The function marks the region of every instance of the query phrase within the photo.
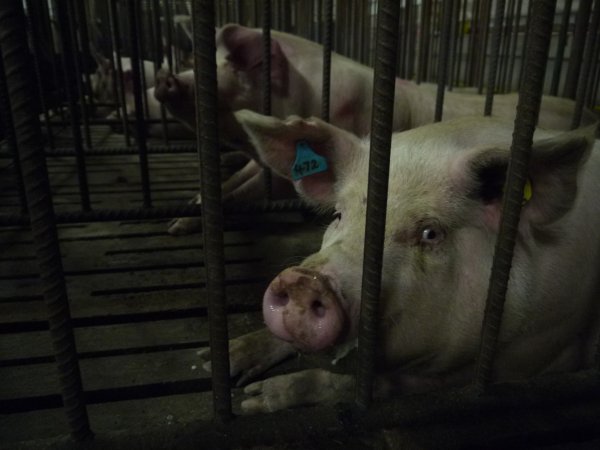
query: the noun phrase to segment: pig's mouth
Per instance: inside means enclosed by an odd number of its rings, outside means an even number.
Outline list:
[[[338,291],[333,288],[328,278],[318,272],[298,267],[287,269],[274,279],[266,291],[263,301],[263,314],[266,325],[278,337],[291,343],[301,351],[314,352],[334,346],[345,339],[348,328],[348,320]]]

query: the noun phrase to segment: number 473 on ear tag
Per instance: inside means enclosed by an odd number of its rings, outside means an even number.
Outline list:
[[[295,181],[299,180],[307,176],[326,171],[328,169],[327,160],[315,152],[306,141],[296,141],[296,158],[292,167],[292,179]]]

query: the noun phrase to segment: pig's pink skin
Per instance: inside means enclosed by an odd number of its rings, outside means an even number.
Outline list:
[[[304,268],[294,267],[285,270],[273,280],[265,293],[263,301],[263,317],[268,328],[278,337],[286,341],[291,342],[300,350],[314,352],[333,346],[341,340],[348,327],[347,318],[338,295],[333,288],[328,278],[319,272]]]
[[[428,381],[424,385],[465,382],[464,374],[472,373],[478,350],[490,271],[499,225],[501,195],[496,178],[487,179],[490,169],[508,163],[513,123],[492,118],[468,117],[393,134],[382,281],[379,359],[383,367],[401,368],[406,375]],[[585,129],[562,134],[538,129],[529,169],[533,194],[522,210],[501,332],[494,376],[497,381],[524,378],[538,374],[579,369],[591,365],[599,332],[597,269],[600,265],[600,213],[596,202],[600,191],[600,144],[593,145],[593,130]],[[305,177],[297,187],[303,196],[321,206],[334,206],[341,216],[330,224],[324,235],[321,250],[293,269],[319,273],[334,289],[346,320],[342,334],[328,337],[312,345],[297,344],[307,350],[356,337],[363,257],[368,164],[367,142],[319,120],[291,118],[285,122],[246,111],[235,113],[254,143],[261,158],[281,175],[289,177],[295,142],[301,135],[310,142],[327,143],[331,177]],[[265,297],[269,316],[267,323],[286,340],[297,340],[285,317],[285,309],[270,308],[286,302],[274,298],[281,290],[277,280]],[[480,197],[485,187],[496,189],[493,197]],[[313,327],[300,321],[300,329]],[[305,315],[304,322],[315,319]]]

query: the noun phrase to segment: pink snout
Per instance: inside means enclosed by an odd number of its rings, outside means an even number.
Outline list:
[[[319,272],[298,267],[292,267],[281,272],[269,285],[263,299],[263,314],[266,325],[276,336],[291,343],[302,351],[312,352],[321,350],[334,345],[339,342],[347,327],[347,319],[339,298],[332,288],[328,278]]]

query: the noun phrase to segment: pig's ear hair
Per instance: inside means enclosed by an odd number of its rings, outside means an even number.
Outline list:
[[[295,189],[310,203],[328,207],[335,204],[334,184],[347,170],[346,166],[356,159],[357,155],[362,153],[360,140],[356,136],[316,118],[304,119],[293,116],[284,121],[270,116],[264,116],[248,110],[242,110],[235,113],[236,119],[243,127],[262,162],[282,177],[292,180],[292,170],[296,160],[298,141],[305,141],[315,153],[325,158],[327,162],[327,170],[304,177],[294,182]]]
[[[550,139],[534,142],[528,173],[528,180],[531,185],[531,198],[525,198],[520,221],[535,228],[541,228],[554,222],[566,214],[572,207],[577,194],[577,181],[579,170],[589,155],[592,144],[589,138],[577,132],[570,132]],[[475,179],[474,189],[471,190],[471,196],[480,200],[487,210],[485,216],[491,227],[497,229],[499,225],[500,212],[505,181],[509,160],[509,149],[488,149],[481,151],[470,160],[470,167]]]
[[[264,57],[263,52],[263,37],[261,32],[235,24],[224,25],[217,37],[218,41],[223,43],[229,52],[226,57],[229,62],[238,70],[245,72],[249,72],[253,71],[253,75],[261,76],[261,73],[255,70],[262,65]],[[275,38],[271,37],[271,84],[273,91],[280,95],[286,95],[288,92],[288,62],[286,56],[283,52],[279,43]]]

